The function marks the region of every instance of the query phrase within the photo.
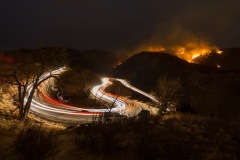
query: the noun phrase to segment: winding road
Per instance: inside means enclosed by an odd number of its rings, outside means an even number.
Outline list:
[[[103,109],[93,109],[81,108],[77,107],[67,104],[62,103],[55,99],[51,97],[48,93],[47,88],[49,86],[44,84],[48,84],[51,79],[49,79],[39,86],[36,92],[32,101],[30,110],[38,114],[48,118],[59,120],[74,121],[89,122],[93,120],[93,116],[97,116],[106,112],[109,112],[109,108]],[[113,95],[107,94],[104,92],[104,88],[109,85],[110,85],[110,79],[108,78],[102,78],[102,84],[96,86],[92,88],[91,93],[95,96],[101,99],[110,103],[114,103],[114,107],[111,110],[111,112],[120,113],[118,114],[130,116],[131,115],[136,115],[141,111],[141,107],[137,106],[133,107],[129,109],[127,104],[128,104],[127,100],[125,100],[121,98],[117,98]],[[64,70],[65,69],[61,68],[52,72],[55,74],[60,73],[64,71]],[[47,73],[42,76],[41,76],[40,80],[44,78],[50,74],[48,73]],[[29,85],[27,90],[29,93],[32,88],[32,85]],[[25,96],[25,101],[26,101],[28,97],[28,93],[26,97]]]
[[[118,113],[121,115],[125,115],[129,117],[138,115],[141,112],[142,108],[131,100],[124,97],[114,95],[104,92],[104,90],[107,86],[111,85],[111,80],[115,80],[121,82],[124,86],[149,98],[155,102],[160,103],[157,98],[131,85],[126,81],[122,79],[108,78],[102,78],[102,84],[93,87],[91,91],[92,95],[93,95],[109,103],[110,104],[114,104],[114,107],[110,110],[109,108],[103,109],[94,109],[82,108],[63,103],[53,98],[49,94],[48,89],[51,88],[49,84],[50,84],[51,78],[40,85],[34,95],[32,101],[30,110],[34,113],[49,119],[58,120],[87,122],[91,122],[94,116],[98,116],[103,114],[107,112],[111,112]],[[60,74],[62,73],[67,69],[61,68],[51,72],[54,74]],[[47,73],[40,77],[40,81],[51,74]],[[32,89],[32,85],[29,85],[27,91],[29,93]],[[25,97],[25,101],[27,101],[28,95],[28,93]]]

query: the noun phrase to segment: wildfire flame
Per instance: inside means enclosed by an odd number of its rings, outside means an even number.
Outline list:
[[[138,53],[143,51],[154,52],[162,52],[166,51],[166,49],[160,45],[150,45],[144,44],[146,45],[143,45],[134,50],[135,53]]]
[[[221,54],[222,52],[217,46],[211,45],[210,45],[206,42],[197,43],[195,42],[191,42],[181,45],[172,46],[164,47],[161,44],[160,47],[159,47],[155,45],[153,46],[147,46],[139,48],[138,50],[154,52],[161,52],[165,51],[175,55],[182,59],[183,59],[191,63],[194,63],[194,59],[198,57],[203,55],[207,55],[214,52],[215,53]]]
[[[223,51],[219,50],[217,50],[216,53],[221,54],[222,54]]]
[[[166,51],[165,48],[161,47],[154,46],[150,46],[148,47],[147,47],[145,51],[156,52],[162,52]]]
[[[173,47],[173,49],[170,49],[170,53],[172,51],[172,53],[185,60],[189,62],[193,63],[195,58],[196,58],[203,55],[207,55],[213,52],[221,54],[223,52],[219,50],[217,46],[213,45],[211,45],[206,42],[200,41],[202,42],[189,42],[180,46],[177,46]]]

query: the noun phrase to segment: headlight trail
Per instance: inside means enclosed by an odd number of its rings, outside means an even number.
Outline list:
[[[136,92],[137,92],[149,98],[155,102],[159,103],[158,99],[154,96],[143,91],[131,85],[126,81],[122,79],[114,79],[120,82],[125,86],[130,89],[135,91]]]
[[[113,112],[128,116],[133,115],[137,115],[141,111],[141,107],[135,106],[134,108],[128,109],[129,100],[124,99],[122,98],[118,98],[118,96],[106,93],[104,89],[111,84],[110,78],[104,78],[102,78],[102,84],[95,86],[91,89],[91,93],[98,98],[109,103],[114,105],[112,109],[108,108],[104,109],[91,109],[78,107],[67,104],[62,103],[57,100],[53,98],[49,95],[47,90],[47,86],[42,84],[38,87],[37,91],[34,95],[32,101],[30,110],[41,115],[45,115],[45,117],[53,118],[53,119],[70,121],[91,122],[94,116],[98,116],[103,114],[106,112]],[[149,98],[155,102],[160,103],[157,98],[131,85],[126,81],[122,79],[117,79],[111,78],[118,81],[122,83],[124,86]],[[25,102],[27,101],[28,95],[34,86],[32,84],[27,87],[27,94],[25,98]],[[59,74],[64,72],[64,68],[59,69],[55,70],[51,74]],[[50,75],[50,73],[47,73],[40,77],[40,81]],[[50,79],[45,82],[49,83]]]
[[[35,93],[35,94],[32,101],[30,110],[37,113],[50,117],[60,120],[75,121],[81,121],[88,122],[92,121],[93,117],[93,116],[97,116],[106,112],[109,112],[110,110],[109,108],[103,109],[95,109],[81,108],[66,104],[60,103],[60,102],[56,100],[51,98],[48,94],[46,88],[47,87],[42,85],[37,88],[41,91],[41,95],[39,92]],[[109,83],[109,79],[107,78],[102,78],[102,84],[100,85],[95,86],[91,91],[92,94],[101,99],[110,103],[114,103],[114,107],[111,110],[111,112],[123,113],[123,112],[126,107],[126,103],[121,100],[118,99],[113,96],[110,96],[104,93],[102,89],[106,87]],[[27,91],[28,92],[25,98],[25,102],[26,102],[28,97],[28,93],[32,90],[32,84],[28,86]],[[55,74],[61,73],[63,71],[63,67],[59,69],[54,71],[51,73]],[[42,76],[41,75],[40,81],[41,80],[46,77],[49,76],[50,73],[47,73]]]

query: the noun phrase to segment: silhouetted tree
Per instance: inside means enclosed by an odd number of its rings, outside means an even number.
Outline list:
[[[158,104],[159,110],[159,114],[160,114],[167,109],[168,105],[171,104],[175,105],[175,107],[179,104],[180,98],[182,95],[182,93],[180,91],[182,87],[181,83],[179,79],[174,79],[167,76],[161,76],[160,78],[159,76],[158,82],[157,84],[154,92],[155,94],[159,99],[160,103]]]
[[[58,68],[64,64],[65,56],[65,50],[62,50],[57,48],[51,53],[47,53],[43,50],[42,49],[40,53],[36,53],[32,55],[25,55],[25,60],[24,60],[20,62],[15,62],[8,66],[7,67],[4,71],[4,82],[16,86],[18,90],[17,101],[17,107],[19,110],[19,119],[24,121],[28,115],[34,93],[38,86],[46,80],[52,77],[56,79],[59,73],[57,73],[57,74],[53,72],[58,66]],[[29,86],[33,86],[30,89]]]
[[[116,82],[115,80],[116,85],[113,84],[106,88],[106,92],[110,91],[112,95],[114,98],[114,99],[113,103],[109,104],[109,110],[106,114],[104,118],[104,122],[103,123],[105,124],[109,118],[110,115],[112,111],[112,109],[115,105],[116,101],[120,98],[122,97],[120,96],[129,95],[129,93],[130,93],[128,89],[121,84],[120,83],[116,83]],[[107,88],[111,87],[110,88],[110,89]],[[108,94],[110,93],[105,93]]]

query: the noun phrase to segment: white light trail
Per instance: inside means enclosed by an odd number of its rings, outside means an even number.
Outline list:
[[[149,98],[155,102],[159,103],[158,99],[154,96],[143,91],[131,85],[126,81],[122,79],[115,79],[120,82],[125,86],[128,88],[129,88],[145,96]]]
[[[32,100],[31,107],[30,109],[35,112],[62,120],[87,121],[91,121],[93,116],[99,115],[100,113],[109,112],[110,110],[111,109],[105,108],[107,109],[91,109],[75,107],[70,105],[64,104],[61,105],[61,106],[48,103],[48,102],[44,101],[44,105],[42,102],[43,100],[42,98],[40,102],[38,95],[35,93],[34,97]],[[110,96],[104,94],[102,90],[100,89],[106,87],[109,83],[109,79],[107,78],[102,78],[102,84],[96,86],[91,90],[92,94],[99,98],[100,98],[110,103],[114,103],[115,107],[114,106],[111,110],[111,112],[115,112],[122,113],[126,106],[125,102],[122,101]],[[33,85],[32,84],[28,86],[27,90],[27,94],[25,98],[25,102],[27,101],[29,94],[29,92],[33,89]],[[55,70],[51,73],[53,74],[59,74],[64,71],[64,68],[60,68],[60,69]],[[40,80],[44,79],[45,78],[51,74],[47,73],[42,76],[41,76]]]
[[[108,112],[110,111],[110,108],[102,109],[90,109],[77,107],[66,104],[61,103],[55,100],[51,100],[53,101],[52,103],[48,102],[42,98],[36,93],[35,93],[34,97],[32,100],[31,107],[30,109],[35,112],[44,115],[55,118],[60,120],[77,121],[83,121],[88,122],[92,121],[93,117],[103,113]],[[105,94],[103,90],[111,83],[109,78],[102,78],[102,84],[96,86],[92,88],[91,93],[98,98],[99,98],[109,103],[114,103],[114,107],[111,109],[111,112],[117,112],[115,113],[125,114],[127,104],[124,101],[117,98],[116,97]],[[126,81],[122,79],[114,79],[120,82],[125,86],[149,98],[155,102],[160,103],[157,98],[133,86],[132,86]],[[27,90],[27,94],[25,98],[25,102],[27,101],[29,94],[29,92],[33,89],[33,85],[32,84],[28,86]],[[54,74],[59,74],[65,71],[67,69],[63,68],[59,69],[55,70],[51,73]],[[139,113],[139,108],[134,110],[132,110],[131,113],[126,113],[129,115],[132,113],[135,113],[132,115],[136,115],[136,113]],[[40,77],[40,81],[41,80],[45,78],[51,74],[47,73]],[[47,93],[46,86],[39,86],[44,88],[46,89],[42,90],[43,95],[45,93],[48,97]]]

